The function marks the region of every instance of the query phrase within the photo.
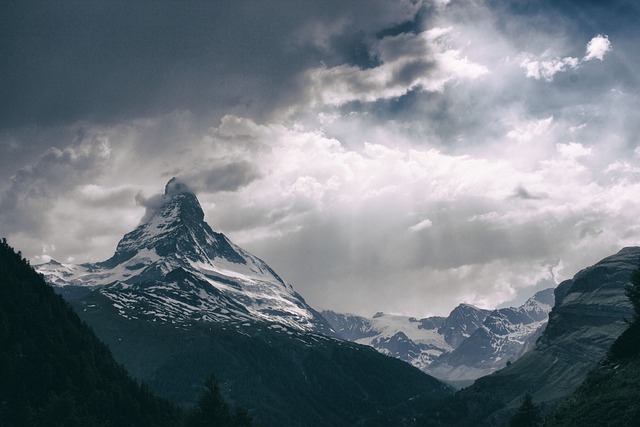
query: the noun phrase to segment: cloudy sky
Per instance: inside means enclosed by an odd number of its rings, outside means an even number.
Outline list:
[[[381,311],[419,316],[447,313],[461,301],[484,307],[515,304],[627,245],[640,245],[640,49],[639,7],[631,0],[482,0],[306,1],[85,0],[49,2],[3,2],[0,23],[0,234],[36,264],[54,258],[65,263],[108,259],[122,235],[140,223],[146,202],[175,175],[196,189],[210,225],[267,262],[314,306],[367,315]]]

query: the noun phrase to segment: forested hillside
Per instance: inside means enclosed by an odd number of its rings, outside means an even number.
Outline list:
[[[181,422],[181,410],[164,400],[156,397],[145,387],[132,380],[124,369],[115,362],[106,346],[102,344],[62,298],[55,293],[18,253],[3,239],[0,247],[0,426],[11,426],[175,426]]]

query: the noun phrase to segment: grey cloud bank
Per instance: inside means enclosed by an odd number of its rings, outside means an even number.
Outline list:
[[[210,225],[267,261],[314,306],[369,315],[379,310],[413,315],[444,314],[461,301],[488,307],[520,302],[535,291],[563,279],[625,245],[638,244],[640,204],[639,98],[638,9],[633,2],[485,2],[324,2],[301,5],[297,2],[110,2],[10,3],[1,17],[3,62],[0,66],[0,233],[33,260],[94,261],[109,258],[120,238],[163,198],[157,192],[175,175],[197,192]]]

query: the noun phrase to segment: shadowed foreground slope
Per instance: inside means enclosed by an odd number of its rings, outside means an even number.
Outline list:
[[[3,238],[0,247],[0,426],[177,426],[180,421],[181,412],[165,400],[155,397],[148,389],[132,380],[121,366],[115,362],[109,351],[77,316],[66,302],[52,290],[18,253],[17,254]]]
[[[640,402],[638,398],[640,391],[640,267],[632,273],[631,282],[625,290],[634,308],[634,320],[620,337],[615,341],[605,359],[595,368],[591,371],[582,385],[555,411],[548,417],[546,425],[551,427],[570,426],[621,426],[640,425]]]

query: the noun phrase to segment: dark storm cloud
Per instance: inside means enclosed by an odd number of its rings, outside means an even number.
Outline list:
[[[413,18],[412,4],[359,1],[346,5],[341,1],[311,2],[282,1],[278,2],[159,1],[84,1],[39,2],[24,1],[4,3],[0,19],[0,55],[3,59],[0,68],[0,126],[4,128],[28,125],[50,125],[86,119],[107,123],[135,117],[144,117],[180,109],[195,111],[233,112],[252,115],[268,114],[273,107],[296,95],[296,73],[328,57],[336,63],[349,62],[360,64],[369,61],[366,41],[377,31]],[[325,37],[328,44],[325,50],[315,42]]]
[[[243,24],[253,25],[250,16],[240,16],[230,2],[151,2],[98,1],[86,2],[37,3],[16,2],[7,7],[2,16],[4,32],[2,82],[3,103],[2,110],[3,124],[52,124],[88,118],[106,122],[170,111],[176,108],[203,108],[217,97],[233,97],[235,102],[240,102],[241,93],[225,93],[231,87],[237,90],[242,81],[249,89],[254,83],[246,73],[248,69],[275,68],[265,53],[271,41],[268,33],[263,37],[252,37],[244,31]]]
[[[21,166],[31,164],[39,158],[50,147],[65,147],[71,142],[79,140],[85,132],[82,127],[73,129],[62,127],[51,127],[46,129],[40,128],[25,128],[17,130],[10,130],[0,131],[0,175],[0,181],[6,182]]]
[[[237,161],[227,160],[208,161],[204,165],[194,169],[188,170],[175,170],[171,174],[176,175],[195,192],[205,192],[209,193],[228,192],[232,192],[248,185],[252,182],[262,177],[262,175],[257,166],[249,161],[241,160]]]
[[[78,204],[88,208],[104,208],[109,209],[129,204],[131,200],[135,197],[135,191],[131,188],[118,188],[107,191],[102,191],[98,190],[98,187],[89,185],[84,187],[84,191],[79,192],[77,200]]]
[[[639,84],[635,51],[640,29],[631,22],[640,17],[640,7],[627,0],[611,2],[559,2],[511,1],[451,2],[436,24],[458,28],[476,28],[460,38],[474,43],[472,48],[464,52],[472,60],[490,67],[490,74],[479,84],[458,81],[443,91],[412,90],[398,97],[387,99],[382,98],[370,103],[352,103],[341,106],[342,114],[354,111],[368,115],[372,125],[389,121],[422,124],[410,127],[414,135],[420,133],[424,141],[465,152],[471,145],[481,145],[500,138],[509,131],[505,121],[510,115],[561,118],[580,115],[580,110],[593,113],[590,119],[602,120],[607,126],[592,126],[592,131],[604,133],[597,136],[593,133],[593,140],[606,138],[611,123],[623,120],[630,121],[619,129],[630,137],[637,136],[639,126],[632,123],[628,111],[636,107],[634,100],[626,99],[616,104],[619,111],[608,110],[596,113],[592,107],[599,108],[601,98],[608,97],[613,85],[624,91],[635,92]],[[524,51],[538,55],[547,52],[559,58],[574,57],[581,67],[575,71],[557,74],[553,80],[544,84],[526,77],[525,72],[517,67],[505,67],[505,58],[516,63],[515,56]],[[581,62],[588,42],[598,35],[606,35],[615,47],[605,55],[606,67],[598,59]],[[391,44],[389,51],[394,52],[399,56],[411,54],[403,50],[414,47],[399,38],[397,47]]]

